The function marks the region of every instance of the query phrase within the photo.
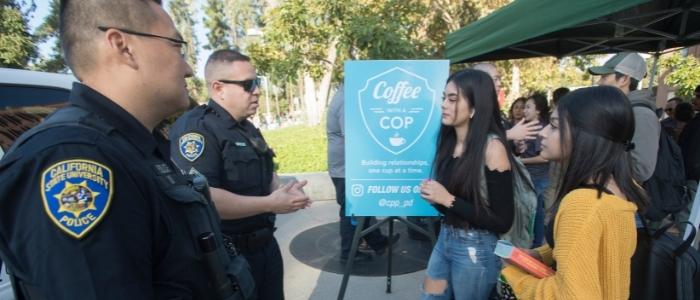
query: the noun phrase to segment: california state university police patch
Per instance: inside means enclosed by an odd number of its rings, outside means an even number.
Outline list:
[[[205,146],[205,142],[204,138],[201,134],[195,133],[188,133],[183,135],[179,139],[179,149],[182,156],[186,159],[192,162],[201,156],[204,151]]]
[[[42,172],[41,188],[44,207],[47,214],[54,224],[67,234],[79,239],[83,237],[97,225],[106,214],[109,208],[113,192],[113,177],[111,169],[99,163],[90,160],[78,159],[60,161]]]

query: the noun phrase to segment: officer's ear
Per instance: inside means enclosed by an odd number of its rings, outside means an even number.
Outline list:
[[[211,88],[210,86],[211,93],[210,97],[213,98],[215,94],[219,99],[223,98],[223,92],[224,84],[216,80],[211,82]]]
[[[130,37],[126,34],[118,30],[110,28],[105,31],[105,37],[107,41],[108,48],[111,54],[121,63],[125,64],[134,69],[138,69],[138,65],[135,60],[133,48],[133,43],[131,43]]]

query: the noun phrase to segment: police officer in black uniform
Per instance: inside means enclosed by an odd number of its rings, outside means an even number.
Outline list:
[[[195,189],[207,192],[206,182],[186,177],[171,163],[167,141],[155,128],[166,117],[188,106],[185,78],[193,74],[180,52],[186,45],[159,2],[142,0],[105,1],[97,0],[64,1],[60,5],[60,36],[68,64],[82,83],[74,83],[68,106],[60,109],[41,124],[18,139],[0,163],[0,253],[10,272],[17,299],[242,299],[253,297],[253,281],[243,258],[226,252],[215,212],[206,196]]]
[[[275,213],[288,213],[310,206],[310,200],[301,189],[306,182],[291,182],[279,188],[273,168],[273,153],[256,127],[246,119],[255,114],[258,107],[259,79],[248,57],[234,50],[217,50],[209,58],[205,67],[205,77],[210,97],[209,103],[195,108],[181,116],[170,129],[171,155],[178,166],[185,172],[205,175],[211,186],[211,194],[221,218],[224,238],[235,245],[242,253],[250,264],[256,284],[259,299],[283,299],[283,264],[279,247],[274,235]]]

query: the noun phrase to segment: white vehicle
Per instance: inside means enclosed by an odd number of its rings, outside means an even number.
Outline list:
[[[73,82],[77,81],[73,75],[41,72],[4,68],[0,68],[0,158],[4,155],[13,141],[22,133],[37,124],[49,113],[67,102]],[[10,280],[3,263],[0,275],[0,299],[5,300],[14,299]]]

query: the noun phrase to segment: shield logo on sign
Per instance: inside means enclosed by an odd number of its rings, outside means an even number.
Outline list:
[[[433,114],[436,92],[429,85],[426,79],[402,68],[395,67],[372,77],[367,80],[363,88],[358,91],[358,100],[360,113],[365,126],[371,137],[378,145],[390,153],[397,155],[411,148],[423,135]]]

